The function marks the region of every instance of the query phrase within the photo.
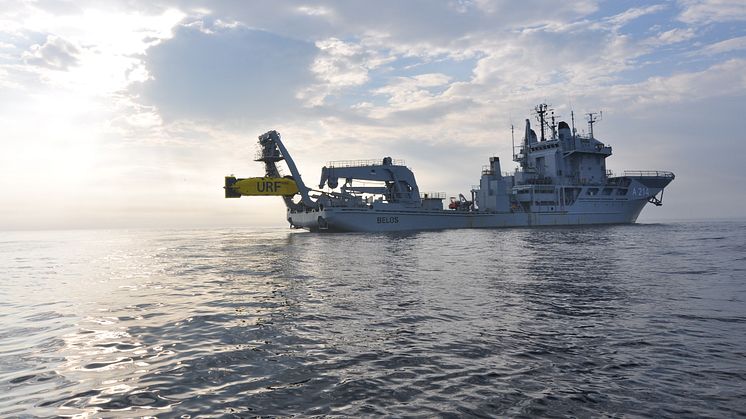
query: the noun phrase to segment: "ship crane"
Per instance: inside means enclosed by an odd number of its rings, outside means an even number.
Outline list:
[[[362,231],[373,232],[460,228],[492,228],[527,226],[634,223],[646,205],[661,206],[664,188],[675,178],[673,173],[659,170],[625,171],[623,175],[615,176],[606,169],[606,159],[612,155],[612,147],[595,138],[594,124],[602,119],[601,111],[586,113],[589,135],[576,135],[574,110],[570,112],[571,124],[559,120],[549,105],[542,103],[534,108],[541,132],[539,138],[527,118],[522,144],[516,144],[512,125],[513,160],[520,165],[513,173],[501,172],[499,156],[489,156],[489,165],[482,167],[480,183],[472,187],[470,201],[462,194],[455,195],[444,207],[445,193],[420,193],[414,174],[404,163],[387,157],[373,160],[353,160],[330,162],[322,170],[319,190],[306,187],[278,132],[270,131],[259,136],[260,149],[255,160],[264,164],[264,176],[240,179],[230,175],[225,178],[225,196],[230,199],[243,196],[270,195],[281,196],[286,205],[286,219],[291,227],[325,232]],[[283,177],[277,165],[284,161],[291,173]]]
[[[310,190],[304,183],[294,162],[281,140],[280,135],[277,131],[272,130],[258,136],[260,148],[255,161],[263,162],[265,166],[265,177],[237,178],[233,176],[225,176],[225,198],[238,198],[242,196],[260,196],[264,195],[281,196],[288,208],[295,210],[314,209],[319,205],[309,196]],[[284,160],[292,176],[281,177],[277,163]],[[301,196],[300,202],[294,202],[292,197],[297,194]]]
[[[469,211],[473,209],[473,201],[467,200],[465,196],[461,193],[459,193],[458,198],[454,197],[450,197],[450,202],[448,208],[453,210],[464,211]]]

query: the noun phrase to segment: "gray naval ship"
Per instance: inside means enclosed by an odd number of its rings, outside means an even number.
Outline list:
[[[260,148],[255,160],[265,164],[265,177],[241,179],[230,176],[225,179],[225,192],[227,199],[246,195],[281,195],[287,207],[286,218],[291,227],[318,232],[366,232],[535,226],[634,223],[646,204],[662,205],[663,190],[674,178],[674,173],[666,171],[627,171],[616,177],[606,170],[605,160],[612,154],[612,148],[594,137],[593,126],[600,114],[587,113],[588,134],[578,134],[572,121],[572,128],[564,120],[556,124],[553,112],[545,103],[535,108],[540,136],[531,127],[530,119],[526,119],[524,136],[519,145],[513,144],[513,160],[519,164],[513,173],[502,173],[499,157],[489,157],[489,164],[482,168],[479,186],[472,186],[469,199],[462,194],[447,201],[444,193],[422,193],[418,187],[414,174],[403,162],[388,157],[378,160],[329,162],[322,170],[318,189],[311,189],[304,184],[296,166],[277,132],[270,131],[258,137]],[[277,165],[283,160],[291,173],[283,178]]]

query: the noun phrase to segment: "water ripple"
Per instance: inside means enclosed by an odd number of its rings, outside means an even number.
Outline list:
[[[0,390],[0,416],[295,416],[409,416],[415,417],[576,416],[690,416],[729,417],[746,415],[746,357],[744,336],[746,285],[742,282],[744,230],[725,223],[691,223],[600,227],[328,235],[262,230],[14,233],[0,240],[0,268],[11,280],[0,283]]]

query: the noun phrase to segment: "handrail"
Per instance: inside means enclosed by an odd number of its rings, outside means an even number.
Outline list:
[[[519,190],[532,191],[535,193],[554,193],[558,187],[563,187],[560,185],[549,185],[543,184],[545,185],[529,184],[523,184],[517,185],[512,187],[512,190],[517,191]]]
[[[647,170],[624,170],[624,176],[633,177],[637,176],[654,177],[674,178],[675,174],[669,171]]]
[[[326,167],[347,168],[355,167],[376,166],[383,165],[383,159],[369,159],[365,160],[349,160],[331,161],[327,162]],[[405,164],[404,160],[400,159],[392,159],[392,165],[400,166],[404,166]]]

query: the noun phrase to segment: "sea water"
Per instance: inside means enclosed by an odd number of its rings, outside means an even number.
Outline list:
[[[618,226],[465,230],[388,234],[317,234],[281,229],[60,231],[0,232],[0,417],[36,416],[175,417],[313,416],[565,416],[733,417],[746,415],[746,222],[669,222]]]

